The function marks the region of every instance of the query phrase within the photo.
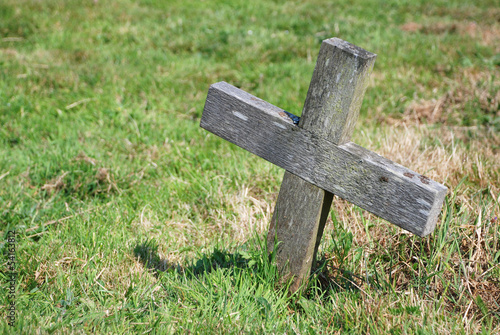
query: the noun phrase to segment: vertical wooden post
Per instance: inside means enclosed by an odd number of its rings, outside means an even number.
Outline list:
[[[299,126],[338,145],[350,141],[359,112],[369,77],[375,61],[376,55],[337,38],[333,38],[323,41],[305,102]],[[297,291],[308,278],[314,261],[331,205],[333,194],[322,189],[286,171],[271,222],[267,240],[268,250],[273,251],[277,240],[277,249],[276,260],[282,274],[287,278],[293,277],[292,292]]]

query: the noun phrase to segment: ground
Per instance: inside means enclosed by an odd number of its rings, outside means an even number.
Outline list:
[[[357,334],[500,333],[500,71],[500,9],[495,1],[258,1],[4,0],[0,5],[0,246],[1,253],[0,328],[4,333],[349,333]],[[289,295],[267,254],[263,242],[284,171],[198,128],[209,84],[223,80],[295,114],[300,114],[322,39],[336,36],[378,54],[352,141],[448,186],[449,191],[434,234],[422,240],[336,197],[320,248],[320,261],[303,295]],[[10,267],[13,263],[18,274],[14,298],[10,294]],[[14,302],[17,313],[14,328],[8,324],[9,305]]]

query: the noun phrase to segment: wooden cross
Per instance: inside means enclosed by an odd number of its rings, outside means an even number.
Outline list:
[[[369,75],[372,70],[376,55],[337,38],[323,41],[300,119],[288,112],[224,82],[213,84],[209,89],[201,121],[201,127],[281,167],[286,170],[268,234],[268,250],[272,251],[278,240],[276,260],[282,274],[293,277],[291,291],[296,291],[308,278],[318,247],[334,194],[400,227],[420,236],[428,235],[434,230],[447,190],[444,186],[355,144],[350,141],[359,112]]]

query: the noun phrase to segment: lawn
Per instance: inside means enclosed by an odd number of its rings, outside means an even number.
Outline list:
[[[405,1],[313,1],[3,0],[0,4],[0,322],[0,333],[158,333],[435,334],[500,334],[500,9],[496,0],[464,1],[425,0]],[[209,85],[223,80],[290,112],[300,115],[322,39],[339,37],[378,55],[352,141],[447,186],[449,191],[435,232],[426,238],[416,237],[339,198],[335,198],[310,283],[301,294],[289,294],[265,248],[265,238],[284,171],[198,127]],[[10,306],[15,306],[15,325],[9,325]],[[12,294],[11,263],[18,275]]]

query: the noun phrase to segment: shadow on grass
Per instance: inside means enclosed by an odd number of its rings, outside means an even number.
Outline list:
[[[350,271],[332,266],[328,261],[323,258],[317,260],[316,264],[313,269],[311,275],[309,285],[307,292],[308,296],[320,294],[326,297],[341,292],[349,292],[354,293],[362,291],[360,288],[366,280],[358,275]]]
[[[151,270],[156,274],[167,271],[176,271],[180,273],[185,274],[189,277],[192,276],[197,276],[209,273],[216,269],[224,268],[228,269],[235,268],[247,268],[249,264],[249,258],[239,253],[230,253],[226,251],[217,249],[208,254],[204,254],[198,259],[193,261],[187,266],[182,266],[178,264],[172,264],[158,254],[158,246],[153,240],[148,240],[135,246],[133,250],[134,254],[144,266]]]
[[[247,269],[250,271],[259,271],[252,266],[253,261],[253,257],[263,258],[262,253],[268,253],[265,250],[253,252],[251,257],[247,252],[238,253],[231,253],[217,248],[210,253],[202,255],[197,259],[187,263],[190,265],[184,266],[177,264],[172,264],[158,254],[158,244],[152,240],[147,240],[136,245],[133,250],[134,254],[145,267],[149,269],[156,275],[162,272],[169,271],[175,271],[188,277],[196,277],[207,274],[217,269]],[[365,279],[347,270],[332,267],[326,259],[319,259],[312,273],[308,287],[305,291],[305,295],[311,297],[319,294],[326,297],[341,292],[358,292]]]

